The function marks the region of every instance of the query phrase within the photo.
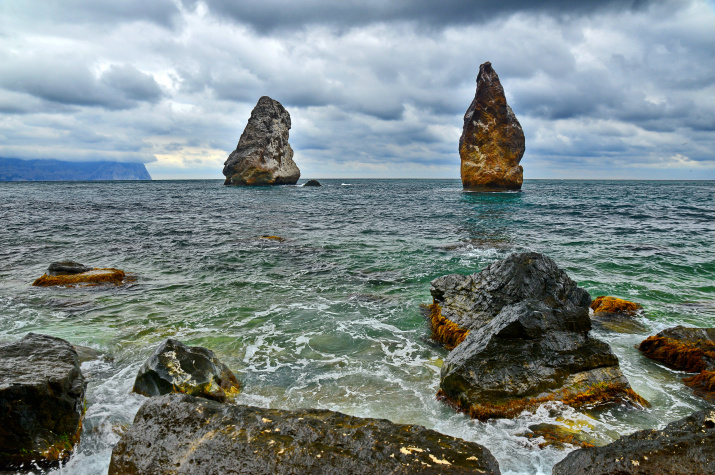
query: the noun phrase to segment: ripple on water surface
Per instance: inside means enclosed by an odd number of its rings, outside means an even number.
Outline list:
[[[138,367],[164,338],[171,337],[213,349],[246,383],[240,402],[282,408],[317,407],[417,424],[487,445],[498,459],[504,473],[547,473],[567,452],[550,447],[539,449],[540,440],[524,437],[530,425],[548,423],[581,428],[602,443],[644,427],[660,427],[703,406],[680,381],[682,375],[643,358],[633,346],[650,334],[677,323],[711,327],[715,311],[715,258],[715,182],[526,181],[522,193],[463,193],[457,180],[320,180],[324,187],[226,188],[218,181],[63,183],[0,183],[4,223],[0,233],[0,307],[0,340],[17,339],[29,331],[44,332],[104,351],[113,360],[84,368],[94,376],[89,385],[83,438],[74,457],[59,473],[106,473],[112,448],[139,408],[144,397],[129,394]],[[514,251],[544,251],[594,296],[608,294],[639,301],[646,309],[640,321],[648,331],[632,336],[597,331],[595,335],[610,343],[633,387],[654,404],[645,412],[612,410],[589,416],[555,404],[514,419],[484,423],[467,419],[435,400],[441,363],[448,353],[431,343],[418,305],[430,301],[429,281],[446,273],[472,273]],[[122,268],[138,278],[132,285],[115,288],[34,288],[29,285],[53,261],[67,258],[95,266]]]

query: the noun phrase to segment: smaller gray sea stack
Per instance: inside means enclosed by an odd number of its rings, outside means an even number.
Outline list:
[[[224,185],[269,185],[296,184],[300,176],[300,171],[293,160],[293,151],[288,142],[291,125],[290,115],[280,103],[267,96],[262,96],[259,100],[253,111],[235,150],[230,154],[224,165],[223,173],[226,177]]]

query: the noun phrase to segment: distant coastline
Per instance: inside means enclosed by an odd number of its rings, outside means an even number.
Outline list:
[[[26,160],[0,157],[0,181],[90,181],[113,180],[152,180],[143,163],[127,163],[104,161],[82,162],[74,162],[51,159],[42,159]]]

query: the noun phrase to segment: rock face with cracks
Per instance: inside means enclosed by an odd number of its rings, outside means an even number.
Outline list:
[[[288,142],[291,125],[290,115],[280,103],[267,96],[262,96],[259,100],[253,111],[235,150],[230,154],[224,165],[223,173],[226,177],[224,185],[270,185],[295,184],[300,176],[300,171],[293,160],[293,151]]]
[[[674,475],[707,474],[715,473],[715,410],[702,410],[685,418],[668,424],[663,430],[643,430],[623,437],[603,447],[586,448],[572,452],[563,460],[554,466],[552,475],[590,474],[594,475],[609,474],[651,474]]]
[[[292,411],[223,404],[182,394],[171,394],[149,400],[139,410],[132,425],[113,450],[109,475],[156,474],[197,474],[220,473],[249,474],[406,474],[410,473],[439,474],[475,473],[500,474],[497,461],[486,448],[478,444],[438,433],[420,426],[396,424],[382,419],[364,419],[327,410],[309,409]]]
[[[211,350],[201,347],[190,347],[175,339],[167,339],[155,351],[140,369],[132,391],[147,396],[157,396],[173,392],[179,392],[223,402],[240,392],[240,384],[236,377],[226,365],[220,362]]]
[[[17,342],[0,344],[0,469],[34,468],[35,464],[42,466],[51,466],[69,457],[75,444],[79,441],[86,384],[81,372],[78,354],[69,342],[52,336],[30,333]]]
[[[493,191],[520,190],[523,182],[523,169],[520,162],[525,150],[525,138],[521,126],[514,113],[507,103],[503,88],[496,73],[488,61],[480,66],[475,97],[465,114],[462,134],[459,143],[459,150],[461,161],[461,176],[464,189],[468,191]]]
[[[433,281],[432,293],[436,303],[442,306],[442,316],[469,330],[465,338],[449,355],[442,366],[439,396],[457,409],[482,420],[494,417],[514,417],[547,401],[559,401],[574,407],[594,406],[613,403],[648,405],[645,401],[632,390],[608,344],[589,336],[591,324],[588,312],[591,297],[548,258],[536,252],[512,255],[471,276],[447,276]]]

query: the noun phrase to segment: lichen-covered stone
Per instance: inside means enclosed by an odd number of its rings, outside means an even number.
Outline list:
[[[646,338],[639,346],[640,351],[646,356],[660,362],[673,369],[690,372],[699,373],[682,381],[695,390],[695,394],[711,402],[715,402],[715,328],[694,328],[677,326],[662,331],[656,335]]]
[[[198,346],[190,347],[175,339],[166,339],[156,350],[140,369],[132,391],[147,396],[157,396],[173,392],[179,392],[223,402],[237,394],[240,390],[240,384],[236,377],[226,365],[220,362],[211,350]]]
[[[461,176],[464,189],[470,191],[489,191],[520,190],[523,182],[523,169],[520,162],[525,150],[525,138],[521,126],[514,113],[507,103],[503,88],[489,61],[481,65],[477,79],[477,88],[475,96],[464,117],[463,131],[459,143],[459,151],[461,159]]]
[[[224,165],[223,173],[226,177],[224,185],[268,185],[295,184],[300,176],[300,172],[293,159],[293,151],[288,142],[291,125],[290,115],[280,103],[267,96],[262,96],[259,100],[253,111],[235,150],[230,154]]]
[[[36,464],[43,466],[50,466],[68,458],[80,437],[86,383],[83,378],[77,353],[69,342],[52,336],[30,333],[19,341],[0,344],[0,469],[32,468]]]
[[[662,430],[643,430],[624,437],[602,447],[586,448],[572,452],[563,460],[554,466],[552,475],[571,475],[575,474],[592,475],[613,474],[634,475],[639,474],[682,475],[715,473],[715,411],[705,410],[669,424]]]
[[[556,400],[575,407],[620,403],[647,405],[645,401],[632,390],[608,344],[590,336],[591,322],[588,311],[591,300],[588,292],[580,288],[549,258],[537,253],[513,254],[478,273],[469,276],[449,275],[433,281],[431,289],[435,302],[441,305],[441,315],[451,323],[469,331],[464,340],[453,349],[442,366],[439,396],[458,409],[476,418],[515,417],[524,410],[533,409],[543,403]]]
[[[387,420],[358,418],[327,410],[309,409],[294,411],[222,404],[181,394],[172,394],[148,400],[138,412],[133,423],[113,451],[108,475],[129,475],[151,473],[157,475],[226,473],[259,475],[264,474],[445,474],[467,473],[500,474],[497,461],[485,447],[414,425],[395,424]]]

